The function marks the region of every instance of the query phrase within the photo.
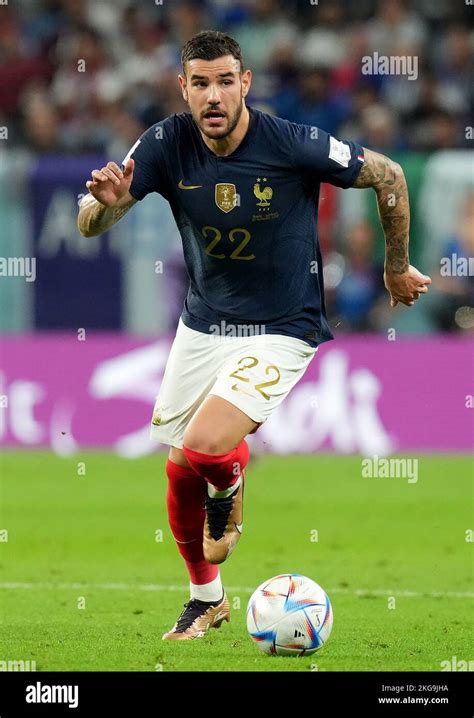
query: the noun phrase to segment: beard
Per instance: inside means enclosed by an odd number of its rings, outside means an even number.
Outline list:
[[[234,131],[238,124],[244,108],[243,98],[241,97],[240,105],[239,105],[230,119],[226,114],[226,119],[228,120],[227,129],[223,128],[224,129],[216,128],[206,129],[203,127],[202,120],[199,118],[192,112],[193,119],[199,128],[209,139],[218,140],[224,139],[230,135]],[[210,110],[206,110],[207,113]]]

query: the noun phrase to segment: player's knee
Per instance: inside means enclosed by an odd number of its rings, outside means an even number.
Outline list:
[[[188,435],[185,433],[183,440],[183,452],[186,457],[186,449],[204,454],[219,455],[226,453],[234,448],[217,437],[207,436],[203,436],[198,433],[194,432]]]
[[[238,443],[224,425],[220,427],[215,425],[211,428],[202,426],[198,422],[187,427],[183,437],[183,452],[186,456],[186,448],[203,454],[218,455],[226,454],[234,449]]]

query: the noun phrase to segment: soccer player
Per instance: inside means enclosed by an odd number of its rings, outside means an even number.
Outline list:
[[[90,192],[81,202],[77,225],[86,238],[104,233],[149,192],[158,192],[169,201],[181,237],[190,284],[152,416],[151,437],[170,446],[166,467],[168,479],[167,506],[170,527],[189,574],[191,595],[176,623],[162,639],[187,640],[204,636],[211,627],[217,627],[230,618],[229,603],[221,582],[219,566],[232,553],[242,533],[245,469],[250,453],[245,437],[258,429],[303,375],[321,343],[333,338],[326,318],[317,219],[320,184],[326,182],[341,187],[374,188],[386,241],[384,281],[394,307],[400,302],[411,307],[432,281],[408,263],[409,205],[406,181],[401,167],[390,159],[350,141],[341,141],[318,128],[292,123],[249,107],[245,101],[251,86],[251,71],[244,66],[240,47],[231,37],[220,32],[206,31],[198,34],[184,45],[179,83],[190,112],[173,114],[150,128],[135,143],[120,167],[113,162],[93,171],[86,185]]]

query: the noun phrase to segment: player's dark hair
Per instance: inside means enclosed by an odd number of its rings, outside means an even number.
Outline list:
[[[235,59],[240,61],[241,73],[244,68],[242,53],[240,46],[233,38],[226,34],[219,31],[204,31],[199,33],[189,40],[184,46],[182,50],[181,58],[183,69],[185,71],[185,63],[194,59],[199,59],[209,61],[228,55],[232,55]]]

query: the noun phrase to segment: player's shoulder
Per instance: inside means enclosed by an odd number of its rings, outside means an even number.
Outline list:
[[[264,130],[276,132],[280,134],[285,134],[292,135],[296,132],[301,131],[302,128],[310,129],[310,126],[291,121],[265,111],[254,109],[253,111],[259,118],[261,125]]]
[[[192,113],[180,112],[169,115],[151,126],[143,133],[142,138],[145,142],[153,141],[158,139],[167,142],[174,142],[182,132],[190,129],[192,122]]]
[[[261,136],[265,143],[272,151],[289,156],[290,160],[293,155],[296,146],[301,146],[305,141],[311,137],[317,139],[319,130],[306,125],[288,120],[261,110],[254,110],[258,118]]]

